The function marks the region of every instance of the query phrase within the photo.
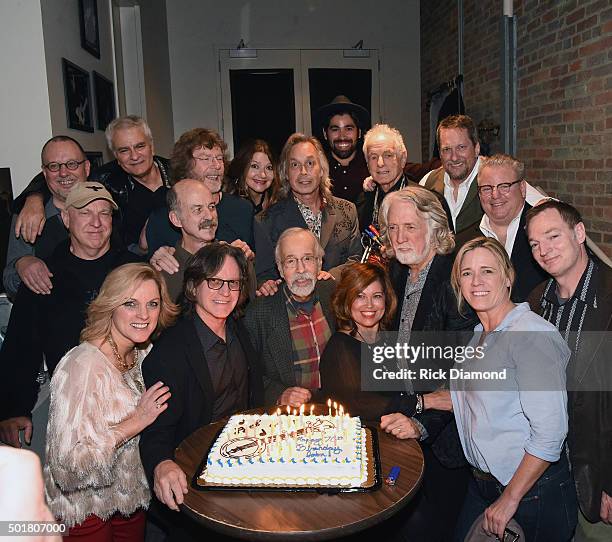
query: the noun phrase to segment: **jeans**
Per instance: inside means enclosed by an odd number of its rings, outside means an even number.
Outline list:
[[[514,517],[525,533],[525,542],[567,542],[572,538],[577,522],[578,506],[574,483],[570,473],[567,458],[564,453],[558,462],[551,464],[521,500]],[[463,542],[470,528],[479,515],[499,498],[505,488],[500,482],[477,479],[473,475],[468,484],[468,492],[457,525],[455,542]]]

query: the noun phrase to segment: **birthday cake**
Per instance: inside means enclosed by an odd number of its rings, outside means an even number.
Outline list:
[[[367,454],[365,450],[365,433],[359,418],[346,416],[263,415],[238,415],[232,416],[210,449],[200,480],[210,485],[226,486],[335,487],[359,487],[367,478]]]

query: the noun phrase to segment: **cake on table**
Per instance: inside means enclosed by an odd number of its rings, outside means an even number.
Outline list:
[[[359,487],[367,480],[368,460],[365,432],[358,417],[336,416],[267,414],[259,415],[240,414],[232,416],[211,447],[199,480],[207,485],[256,487],[265,486],[290,487]]]

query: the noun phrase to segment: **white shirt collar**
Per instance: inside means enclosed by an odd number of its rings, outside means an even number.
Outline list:
[[[454,227],[456,227],[456,219],[462,208],[468,192],[478,173],[481,157],[479,156],[472,170],[466,179],[459,185],[456,202],[454,199],[454,186],[451,182],[448,174],[445,170],[444,177],[444,196],[449,206]]]
[[[524,206],[512,220],[508,226],[506,236],[505,246],[504,246],[509,258],[511,256],[514,244],[520,223],[520,219]],[[492,228],[490,222],[488,215],[483,214],[479,228],[484,235],[489,238],[493,238],[499,241],[499,240]]]

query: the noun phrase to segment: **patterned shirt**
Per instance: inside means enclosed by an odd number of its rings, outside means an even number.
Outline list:
[[[556,283],[555,279],[549,279],[542,296],[540,315],[555,326],[560,332],[572,351],[574,356],[579,349],[583,323],[588,309],[592,308],[596,309],[598,304],[594,281],[591,279],[596,268],[594,261],[590,258],[588,264],[579,282],[573,295],[569,299],[563,300],[557,296]]]
[[[293,196],[301,213],[306,223],[309,230],[319,239],[321,235],[322,216],[322,212],[321,208],[316,214],[307,206]]]
[[[398,335],[398,344],[409,343],[414,319],[419,304],[422,291],[428,274],[433,261],[433,258],[425,268],[420,271],[417,280],[413,283],[410,279],[410,269],[404,293],[404,299],[402,306]],[[410,379],[404,379],[404,388],[407,393],[412,393],[414,389]],[[400,368],[407,368],[406,360],[401,357],[400,364]]]
[[[286,305],[294,354],[294,367],[297,386],[312,390],[320,389],[321,386],[319,368],[320,357],[332,333],[321,306],[319,300],[315,298],[306,303],[297,303],[285,287]]]

